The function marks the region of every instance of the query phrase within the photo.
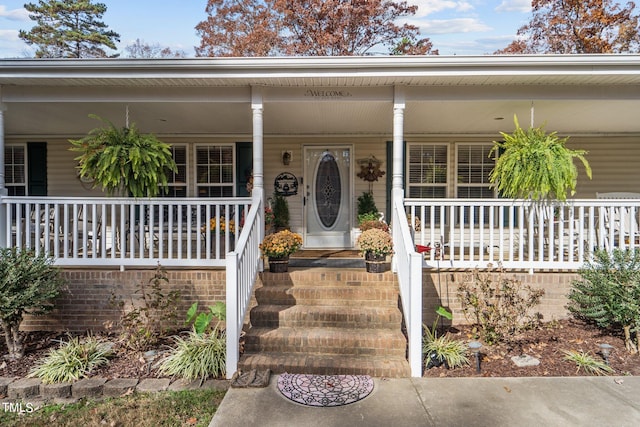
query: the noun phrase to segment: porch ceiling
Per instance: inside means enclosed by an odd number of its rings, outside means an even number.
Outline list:
[[[394,88],[404,88],[406,103],[404,126],[405,135],[459,134],[464,135],[494,135],[513,128],[512,117],[517,114],[523,126],[528,126],[532,101],[535,107],[535,124],[546,123],[547,129],[564,134],[640,134],[637,112],[640,108],[640,55],[545,55],[541,56],[290,58],[206,58],[183,60],[0,60],[0,100],[5,107],[4,124],[6,137],[78,137],[99,124],[87,116],[95,114],[124,126],[125,108],[129,104],[131,121],[135,121],[142,131],[165,135],[227,135],[244,138],[252,135],[251,88],[264,88],[264,135],[375,135],[391,139],[392,131]],[[353,98],[319,99],[304,96],[302,88],[353,89]]]
[[[377,135],[390,138],[392,134],[393,104],[389,101],[334,102],[292,102],[264,103],[264,135]],[[516,100],[443,100],[409,101],[406,105],[404,131],[407,136],[421,134],[481,134],[498,135],[498,131],[510,131],[513,127],[513,117],[516,113],[522,126],[528,126],[530,122],[531,99]],[[144,132],[152,132],[158,135],[232,135],[246,138],[253,133],[250,103],[138,102],[129,104],[130,118]],[[7,137],[77,137],[100,125],[98,121],[89,118],[87,114],[95,114],[118,125],[124,125],[127,103],[56,103],[40,102],[36,103],[7,103],[5,114],[5,133]],[[564,134],[597,134],[640,133],[640,123],[636,117],[640,107],[640,100],[536,100],[534,104],[536,125],[546,123],[546,129]]]

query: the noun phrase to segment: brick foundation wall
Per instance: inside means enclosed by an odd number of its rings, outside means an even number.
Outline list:
[[[117,323],[121,312],[110,304],[112,292],[125,301],[139,297],[136,293],[137,286],[142,280],[146,284],[154,274],[153,270],[106,271],[92,270],[68,270],[63,271],[69,282],[69,291],[57,299],[55,311],[45,316],[27,317],[22,326],[22,330],[85,331],[102,331],[108,322]],[[202,308],[220,301],[225,301],[226,277],[224,269],[216,270],[167,270],[169,282],[165,290],[179,290],[182,296],[178,314],[179,320],[193,302],[197,300]],[[447,307],[454,313],[453,324],[463,324],[468,323],[462,312],[459,300],[456,295],[459,284],[469,276],[469,272],[443,270],[439,273],[433,271],[423,270],[423,322],[430,326],[435,318],[435,311],[439,305]],[[506,273],[510,277],[514,277],[523,282],[546,290],[538,310],[543,316],[543,321],[566,318],[570,315],[565,308],[571,281],[580,277],[575,273],[551,272],[536,272],[535,274],[521,273]],[[371,276],[363,271],[363,275]],[[256,304],[253,298],[252,306]]]
[[[21,329],[29,331],[39,330],[84,332],[85,331],[103,331],[108,322],[117,323],[120,318],[121,311],[110,303],[113,294],[128,303],[133,299],[139,301],[138,286],[142,281],[146,286],[154,274],[154,270],[139,270],[117,271],[68,269],[62,272],[68,281],[68,290],[56,300],[54,311],[44,316],[32,316],[26,317]],[[224,269],[216,270],[167,270],[168,283],[163,284],[162,291],[179,290],[181,295],[178,311],[178,320],[182,322],[187,309],[193,302],[198,301],[200,307],[205,307],[219,301],[225,301],[226,275]]]
[[[448,308],[453,314],[453,324],[466,324],[471,323],[465,318],[457,293],[458,287],[471,276],[469,271],[444,271],[438,272],[424,270],[423,275],[423,319],[426,325],[431,325],[435,319],[435,310],[441,305]],[[565,307],[568,302],[567,296],[570,290],[572,281],[579,278],[578,273],[560,272],[535,272],[534,274],[522,273],[505,273],[506,277],[520,280],[524,284],[528,284],[535,288],[541,288],[545,290],[541,303],[536,309],[542,316],[543,322],[568,318],[570,314]],[[490,273],[495,277],[499,273]]]

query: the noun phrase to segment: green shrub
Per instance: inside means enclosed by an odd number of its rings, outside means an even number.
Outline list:
[[[111,303],[122,311],[120,322],[121,332],[121,341],[123,345],[133,350],[145,350],[157,344],[160,338],[177,329],[177,306],[180,299],[180,292],[175,290],[166,292],[162,286],[168,284],[166,271],[158,264],[153,276],[147,284],[140,282],[136,291],[137,299],[131,298],[130,306],[126,307],[125,302],[112,293]]]
[[[94,337],[88,337],[82,341],[79,337],[74,337],[65,343],[63,342],[59,348],[50,350],[47,356],[31,370],[29,377],[36,377],[41,379],[43,383],[48,384],[64,382],[71,382],[90,375],[94,369],[107,363],[109,358],[112,354],[111,346],[108,343],[100,342]]]
[[[638,349],[637,343],[640,336],[640,252],[636,250],[626,250],[614,249],[611,253],[601,250],[595,252],[592,261],[588,261],[579,272],[581,279],[572,282],[572,288],[568,296],[569,302],[567,308],[575,317],[595,323],[599,328],[621,328],[624,333],[626,349],[634,354]],[[632,339],[631,331],[635,331],[636,343]]]
[[[577,373],[581,370],[588,374],[603,375],[614,372],[614,370],[608,365],[602,361],[598,360],[588,353],[575,351],[568,351],[562,350],[565,355],[564,359],[575,363],[577,367],[576,372]]]
[[[61,275],[59,269],[53,266],[53,259],[43,254],[36,256],[32,250],[23,250],[16,248],[6,248],[0,250],[0,323],[3,329],[10,358],[18,359],[23,356],[24,350],[19,328],[25,314],[41,314],[53,309],[52,300],[58,296],[64,287],[65,281]]]
[[[535,289],[529,285],[524,285],[518,279],[506,277],[504,271],[481,273],[476,269],[471,273],[470,278],[462,283],[458,289],[458,296],[461,301],[462,309],[468,321],[474,320],[480,336],[487,344],[493,344],[499,341],[509,341],[525,330],[539,324],[540,314],[530,312],[539,303],[545,291],[541,289]]]
[[[290,215],[289,210],[288,203],[285,197],[279,194],[274,194],[272,198],[272,202],[273,204],[272,208],[273,212],[273,224],[275,231],[279,231],[285,229],[289,229],[290,225],[289,223],[290,219]]]
[[[194,330],[188,332],[187,339],[177,336],[174,338],[176,346],[171,351],[169,355],[162,361],[159,369],[161,373],[173,376],[177,376],[189,381],[199,379],[202,381],[208,377],[220,377],[225,375],[226,371],[226,334],[222,331],[215,330],[210,333],[199,334]]]
[[[357,200],[357,209],[358,221],[359,223],[368,220],[375,220],[379,219],[379,212],[376,206],[372,192],[364,192]]]

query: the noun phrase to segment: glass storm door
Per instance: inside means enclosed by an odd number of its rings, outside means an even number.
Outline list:
[[[351,148],[347,146],[320,146],[316,147],[304,147],[305,164],[304,183],[304,218],[305,224],[304,247],[309,248],[348,248],[352,247],[351,238],[352,199],[351,194],[352,183],[351,172]]]

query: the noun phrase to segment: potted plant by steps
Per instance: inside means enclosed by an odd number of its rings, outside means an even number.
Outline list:
[[[260,249],[263,255],[268,258],[269,268],[270,272],[275,273],[288,272],[289,256],[296,251],[302,246],[303,240],[300,234],[294,233],[289,230],[283,230],[272,234],[266,235],[263,241],[260,245]]]
[[[386,257],[393,253],[393,246],[391,234],[379,228],[372,228],[362,232],[358,239],[358,245],[362,254],[364,254],[365,258],[366,272],[379,273],[386,271],[387,267]]]

